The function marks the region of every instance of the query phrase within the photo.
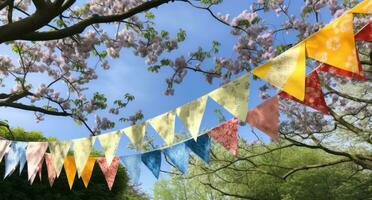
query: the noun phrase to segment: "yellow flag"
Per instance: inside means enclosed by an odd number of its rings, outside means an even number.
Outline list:
[[[74,182],[74,181],[76,173],[76,169],[75,158],[72,156],[67,156],[65,160],[64,161],[64,166],[68,182],[70,188],[71,190]]]
[[[123,131],[128,137],[132,143],[135,147],[140,148],[142,144],[144,136],[145,136],[146,130],[146,123],[140,123],[123,129]]]
[[[308,57],[344,70],[359,74],[358,62],[356,53],[356,49],[355,45],[353,27],[353,17],[351,13],[347,13],[333,21],[305,41],[306,45],[306,49]]]
[[[188,129],[192,136],[195,140],[196,141],[199,134],[199,131],[201,123],[205,110],[208,98],[208,96],[203,96],[198,99],[191,102],[176,109],[176,111],[177,115]]]
[[[268,82],[274,86],[301,100],[304,100],[305,90],[305,78],[306,74],[305,59],[305,47],[304,43],[300,43],[281,54],[270,61],[252,70],[252,73],[258,77]]]
[[[352,8],[350,12],[353,13],[368,14],[372,14],[372,1],[370,0],[364,0],[353,8]]]
[[[155,130],[163,139],[167,145],[171,145],[172,144],[174,139],[175,123],[175,115],[174,111],[172,111],[167,113],[166,113],[156,117],[149,120],[148,121],[149,123]]]
[[[93,148],[93,146],[95,142],[96,137],[92,137],[88,138],[85,138],[73,140],[73,145],[75,160],[79,179],[83,171],[87,161]]]
[[[91,178],[95,163],[95,157],[89,157],[86,164],[84,169],[81,175],[81,177],[83,181],[85,187],[87,188],[90,180]]]
[[[53,161],[53,165],[55,169],[57,177],[59,177],[60,173],[62,169],[65,158],[66,157],[70,147],[71,143],[71,141],[57,141],[55,142],[50,142],[49,145],[50,154],[51,154]]]
[[[103,134],[98,136],[99,141],[104,151],[107,164],[110,166],[112,161],[115,156],[115,153],[117,148],[122,134],[121,135],[120,131],[115,131],[107,134]]]
[[[249,75],[248,73],[231,82],[222,86],[222,87],[218,88],[207,95],[215,101],[222,106],[228,111],[242,121],[245,121],[248,108],[249,85]]]

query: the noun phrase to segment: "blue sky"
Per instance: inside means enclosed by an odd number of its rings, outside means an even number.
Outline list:
[[[209,86],[201,74],[189,72],[183,83],[175,86],[175,96],[164,96],[166,85],[164,80],[171,72],[163,69],[158,75],[147,71],[147,66],[142,58],[135,57],[130,50],[123,50],[119,59],[110,60],[112,68],[99,74],[100,78],[90,84],[94,90],[106,94],[109,100],[121,98],[127,92],[135,96],[136,100],[130,104],[124,114],[128,115],[140,109],[144,114],[146,120],[173,109],[205,94],[219,86],[222,82],[216,81]],[[233,45],[237,39],[230,34],[231,29],[211,18],[207,11],[197,10],[184,3],[170,3],[153,10],[156,16],[157,27],[168,31],[174,34],[181,28],[187,31],[187,39],[171,57],[186,54],[200,46],[208,49],[212,41],[216,40],[222,43],[220,54],[225,57],[234,57]],[[0,113],[0,118],[8,120],[11,126],[18,126],[30,130],[40,130],[47,136],[53,136],[65,141],[66,140],[89,136],[89,132],[86,128],[77,125],[69,118],[46,116],[44,121],[36,123],[32,112],[1,108]],[[232,16],[237,16],[243,9],[249,9],[252,1],[244,0],[227,1],[214,8],[215,13],[228,13]],[[201,128],[208,129],[218,124],[217,117],[212,111],[216,108],[222,108],[213,101],[209,100]],[[142,167],[141,186],[139,187],[150,194],[155,180],[147,168]],[[250,110],[260,103],[258,87],[261,81],[251,81],[249,106]],[[276,17],[274,12],[263,16],[265,21],[272,26],[278,27],[282,19]],[[125,147],[129,142],[127,138],[123,136],[117,155],[129,155],[134,153]],[[295,33],[287,35],[281,35],[275,40],[279,44],[285,44],[289,42],[293,42]],[[250,127],[240,127],[239,133],[241,137],[253,139]],[[290,8],[292,14],[298,14],[303,1],[292,1]],[[160,137],[149,127],[149,137],[154,137],[157,144],[162,144]],[[0,45],[0,54],[8,54],[9,50]],[[185,130],[180,121],[177,121],[177,130]],[[117,129],[125,128],[127,124],[118,124]],[[324,18],[329,20],[329,14],[324,12]],[[226,116],[231,117],[230,113],[224,112]],[[265,141],[268,137],[261,135]],[[95,146],[99,148],[98,141]]]

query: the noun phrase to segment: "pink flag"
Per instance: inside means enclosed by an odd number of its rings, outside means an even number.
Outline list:
[[[52,187],[55,180],[57,176],[55,169],[53,165],[53,160],[51,155],[49,154],[45,154],[45,159],[48,173],[48,177],[51,188]]]
[[[39,175],[40,180],[41,182],[42,176],[41,178],[42,174],[42,169],[44,158],[42,158],[41,162],[38,164],[36,173],[33,174],[29,179],[31,185],[33,184],[34,180],[35,179],[37,174]]]
[[[35,176],[38,170],[38,167],[41,161],[43,160],[44,156],[45,153],[48,147],[48,143],[46,142],[29,142],[27,147],[26,150],[26,156],[28,172],[28,181],[35,173]]]
[[[277,141],[279,138],[279,113],[278,96],[271,97],[273,98],[267,100],[252,110],[248,112],[247,118],[246,121],[247,122],[252,126],[259,129],[260,130],[270,136],[273,140]]]
[[[104,157],[100,157],[96,159],[104,175],[109,188],[109,190],[111,190],[114,183],[118,168],[119,164],[119,157],[114,157],[110,166],[107,165],[106,158]]]
[[[11,142],[8,140],[0,140],[0,162],[1,162],[4,156],[7,152],[9,150],[9,146]]]
[[[237,128],[238,130],[238,120],[239,119],[235,118],[231,120],[230,120],[219,126],[212,129],[208,134],[210,137],[219,143],[232,153],[232,154],[236,156],[237,155],[238,143]]]
[[[307,75],[306,80],[305,96],[304,101],[301,101],[283,91],[279,93],[279,96],[299,102],[310,107],[323,113],[328,115],[329,113],[328,107],[325,102],[321,86],[319,77],[316,71],[314,71]]]
[[[358,41],[367,41],[371,42],[372,40],[372,21],[370,21],[367,25],[362,28],[355,36],[355,40]]]

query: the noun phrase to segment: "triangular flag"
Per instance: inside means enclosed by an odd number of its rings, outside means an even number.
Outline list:
[[[372,40],[372,21],[370,21],[367,25],[362,28],[355,36],[355,40],[358,41],[367,41],[371,42]]]
[[[252,70],[252,73],[258,77],[268,82],[272,85],[288,93],[297,98],[302,100],[304,99],[305,87],[306,66],[305,65],[306,58],[305,53],[305,47],[304,43],[300,43],[281,54],[273,59],[267,63],[256,68]]]
[[[36,178],[37,174],[38,174],[41,182],[42,170],[42,168],[44,159],[44,155],[41,161],[40,161],[37,167],[37,169],[35,173],[31,175],[30,179],[29,177],[30,185],[34,184],[33,183],[35,178]]]
[[[20,167],[19,165],[20,172],[21,172],[23,168],[26,161],[25,154],[26,152],[27,142],[15,141],[13,141],[10,147],[9,151],[6,156],[5,161],[5,174],[4,179],[8,176],[12,174],[16,168],[19,163]]]
[[[372,1],[368,0],[364,0],[353,8],[352,8],[350,12],[353,13],[368,14],[372,14]]]
[[[5,154],[9,151],[9,147],[11,143],[11,141],[7,140],[0,140],[0,162],[1,162]]]
[[[146,130],[146,123],[140,123],[123,129],[124,134],[125,133],[132,143],[136,148],[140,148],[142,144],[143,140],[145,136]]]
[[[111,165],[108,165],[105,158],[97,158],[97,161],[105,177],[105,178],[110,191],[111,190],[114,183],[118,168],[119,164],[119,157],[114,157],[111,163]]]
[[[201,123],[205,110],[208,98],[208,96],[203,96],[198,99],[191,102],[176,109],[177,116],[178,116],[189,131],[194,139],[196,140],[198,136]]]
[[[48,179],[51,187],[52,187],[55,180],[57,176],[57,174],[55,170],[55,167],[53,165],[53,159],[51,154],[45,154],[45,160],[47,168],[48,175]]]
[[[174,139],[175,123],[175,115],[174,111],[172,111],[167,113],[166,113],[156,117],[149,120],[148,121],[150,124],[155,130],[163,139],[167,145],[171,145],[172,144]]]
[[[355,73],[348,71],[343,70],[332,66],[327,64],[321,64],[318,68],[317,66],[316,71],[321,72],[327,72],[332,74],[351,78],[355,80],[361,81],[365,81],[366,79],[365,75],[362,69],[362,66],[359,60],[359,55],[357,55],[358,61],[358,67],[359,73]]]
[[[98,138],[102,148],[103,148],[105,155],[106,160],[109,166],[111,163],[114,157],[115,157],[115,153],[120,141],[122,133],[121,135],[120,131],[115,131],[107,134],[99,135]]]
[[[71,141],[56,141],[54,142],[50,142],[49,144],[49,148],[51,156],[53,160],[53,166],[55,169],[55,171],[58,178],[59,176],[63,166],[65,157],[66,157],[71,145]]]
[[[48,147],[48,142],[29,142],[26,151],[26,155],[28,174],[28,181],[33,176],[38,172],[39,165],[43,160],[45,153]]]
[[[138,155],[124,156],[120,157],[120,159],[125,166],[126,169],[129,176],[132,181],[132,183],[137,184],[139,180],[141,170],[140,166],[141,162],[141,156],[140,154],[136,154]]]
[[[304,101],[301,101],[290,95],[284,92],[279,92],[279,96],[299,102],[323,113],[324,114],[329,114],[328,106],[327,105],[324,99],[319,77],[316,71],[314,71],[307,75],[306,80],[306,84],[305,97]]]
[[[67,156],[64,161],[64,167],[66,175],[70,189],[71,190],[73,185],[76,174],[76,169],[75,158],[72,156]]]
[[[186,173],[188,168],[189,156],[190,152],[185,143],[180,143],[173,146],[167,148],[163,150],[163,152],[169,160],[173,163],[176,168],[184,174]]]
[[[267,100],[252,110],[248,112],[247,118],[246,122],[247,122],[252,126],[259,129],[260,130],[268,135],[274,140],[278,140],[279,138],[279,109],[278,96],[275,96],[270,99]]]
[[[197,141],[195,141],[191,139],[185,142],[189,149],[191,150],[197,155],[204,161],[207,163],[209,163],[210,157],[210,152],[211,142],[210,137],[206,134],[203,135],[198,137]]]
[[[95,161],[96,160],[95,157],[89,157],[87,161],[84,169],[81,175],[81,177],[83,181],[85,187],[87,188],[92,175],[93,169],[94,169]]]
[[[237,155],[238,143],[238,133],[237,135],[238,127],[238,119],[234,118],[217,127],[214,128],[208,132],[208,134],[211,138],[219,143],[228,150],[234,155]]]
[[[84,138],[73,140],[73,145],[75,161],[78,175],[79,179],[84,169],[86,164],[94,145],[96,137],[90,137],[88,138]]]
[[[161,162],[161,152],[160,150],[157,150],[153,151],[141,154],[141,159],[144,164],[145,164],[154,175],[157,179],[159,178]]]
[[[248,108],[249,85],[249,75],[248,73],[231,82],[222,86],[222,87],[218,88],[207,95],[219,104],[239,119],[244,121],[245,120]]]
[[[321,29],[316,33],[312,36],[306,40],[306,49],[308,57],[316,60],[333,66],[341,69],[355,73],[359,73],[357,55],[354,37],[353,28],[353,17],[351,13],[349,13],[341,16],[330,23]]]

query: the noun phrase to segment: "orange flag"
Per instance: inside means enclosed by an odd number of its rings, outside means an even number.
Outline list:
[[[111,165],[109,166],[108,166],[105,158],[101,157],[100,157],[96,159],[105,177],[105,178],[110,191],[111,190],[114,183],[118,168],[119,164],[119,157],[116,156],[112,161]]]
[[[365,0],[363,1],[350,10],[351,13],[368,14],[372,14],[372,1],[370,0]]]
[[[273,140],[277,141],[279,138],[279,109],[278,96],[275,96],[270,99],[267,100],[252,110],[248,112],[248,113],[246,121],[247,122],[252,126],[259,129],[260,130],[270,136]]]
[[[93,169],[94,169],[95,161],[96,160],[95,157],[89,157],[87,161],[86,165],[83,171],[81,176],[85,187],[87,188],[92,175]]]
[[[74,182],[74,181],[76,173],[76,167],[75,158],[72,156],[67,156],[64,161],[64,167],[66,174],[68,182],[70,188],[71,190]]]

